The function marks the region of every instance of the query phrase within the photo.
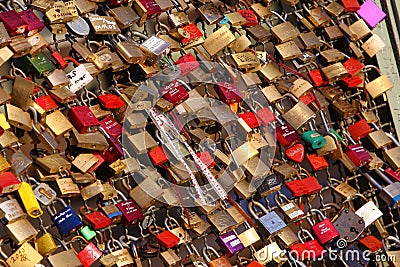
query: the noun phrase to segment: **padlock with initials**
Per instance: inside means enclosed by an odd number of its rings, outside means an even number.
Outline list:
[[[71,241],[70,246],[72,250],[77,256],[79,260],[82,264],[85,267],[89,267],[95,263],[102,255],[103,253],[98,249],[94,243],[86,241],[87,240],[80,236],[76,236],[71,239]],[[79,241],[86,245],[79,253],[74,247],[73,244],[75,241]]]
[[[122,221],[124,225],[127,225],[143,220],[144,216],[142,212],[132,199],[128,199],[119,191],[117,191],[119,196],[122,198],[122,201],[115,203],[118,208],[122,213]]]
[[[61,235],[64,236],[72,233],[82,226],[82,222],[71,206],[67,206],[65,202],[61,199],[56,197],[55,202],[59,202],[63,205],[63,209],[59,212],[56,212],[56,211],[53,206],[53,210],[49,205],[47,208],[53,222],[58,229]]]
[[[218,236],[216,242],[220,247],[222,252],[228,257],[230,257],[235,254],[239,253],[241,251],[245,248],[235,232],[231,231],[224,234]]]
[[[83,217],[83,221],[87,224],[89,225],[95,230],[101,229],[107,227],[111,224],[111,220],[103,213],[94,209],[95,208],[89,207],[88,207],[87,211],[85,211],[85,207],[81,206],[80,208],[80,212]]]
[[[321,217],[322,221],[318,222],[314,224],[309,216],[307,219],[311,226],[311,228],[317,239],[320,243],[320,244],[324,245],[341,236],[333,224],[330,219],[326,218],[326,216],[324,216],[322,212],[316,209],[311,209],[310,211],[311,213],[315,213]]]
[[[279,192],[274,196],[274,198],[275,202],[279,208],[280,208],[289,220],[290,221],[292,221],[302,216],[304,216],[304,213],[295,202],[291,201],[284,195]]]

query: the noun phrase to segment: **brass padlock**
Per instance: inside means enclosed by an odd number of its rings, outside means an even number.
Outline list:
[[[17,58],[25,56],[29,54],[32,48],[32,46],[27,40],[23,35],[17,35],[11,37],[11,42],[9,45],[9,47],[12,51],[14,53],[12,57]],[[8,56],[9,53],[8,53],[4,56]]]
[[[284,43],[276,45],[275,48],[276,50],[282,58],[284,60],[288,60],[300,57],[302,55],[302,51],[300,49],[294,41],[289,41]]]
[[[55,70],[50,73],[50,74],[46,76],[46,78],[50,85],[52,89],[56,89],[59,88],[64,87],[70,84],[70,79],[68,78],[66,73],[61,69],[55,69]]]
[[[7,233],[11,238],[14,242],[15,244],[20,245],[36,237],[38,233],[37,231],[32,225],[26,218],[22,218],[18,220],[13,222],[9,222],[4,228]]]
[[[56,136],[60,136],[66,133],[74,128],[72,124],[70,122],[64,115],[61,111],[57,110],[53,111],[55,112],[46,115],[45,120],[45,124],[55,135]]]
[[[275,26],[271,27],[271,33],[278,39],[280,43],[283,43],[294,39],[300,35],[300,31],[290,22],[289,21],[285,21],[280,15],[275,12],[272,12],[283,22]]]
[[[70,169],[71,167],[71,163],[59,154],[53,154],[37,158],[35,163],[48,173],[51,174],[55,174],[60,172],[61,171],[65,171]]]
[[[382,129],[380,129],[373,132],[369,133],[368,137],[369,139],[377,149],[380,149],[389,145],[393,142],[392,141],[386,134]]]
[[[282,77],[283,75],[279,68],[277,64],[273,62],[269,62],[268,64],[264,64],[259,71],[259,73],[266,81],[270,83]]]
[[[379,77],[366,84],[365,87],[369,94],[370,94],[372,98],[375,98],[385,93],[393,88],[394,86],[393,84],[387,76],[383,74],[382,73],[378,68],[374,67],[374,68],[380,75]]]
[[[58,186],[61,193],[61,197],[65,198],[69,198],[76,197],[81,195],[81,193],[77,184],[75,183],[74,182],[72,178],[67,177],[65,178],[61,178],[56,180]]]
[[[121,33],[121,31],[117,23],[113,17],[107,16],[102,16],[90,15],[89,17],[89,21],[95,33],[95,34],[106,35],[113,34],[117,34]]]
[[[72,165],[73,165],[83,173],[85,173],[89,171],[99,160],[96,156],[90,153],[81,153],[72,161]]]
[[[299,36],[304,45],[306,50],[310,50],[322,46],[322,43],[315,33],[312,31],[308,32],[304,32],[299,35],[301,36]]]
[[[349,117],[353,116],[358,112],[357,108],[356,108],[347,101],[341,100],[339,101],[337,101],[332,104],[333,109],[339,113],[342,117]]]
[[[359,19],[354,23],[348,26],[349,29],[351,33],[355,35],[353,39],[351,40],[354,42],[358,41],[362,39],[368,35],[372,33],[368,26],[363,19]]]
[[[208,3],[197,8],[196,10],[206,23],[210,25],[211,24],[215,24],[221,20],[224,16],[220,10],[212,3]]]
[[[328,82],[334,82],[336,81],[344,78],[350,76],[350,75],[342,63],[338,62],[333,64],[332,64],[325,67],[321,68],[321,71],[325,77],[330,81]]]
[[[29,114],[21,109],[15,106],[10,104],[6,104],[6,112],[8,123],[13,126],[17,128],[19,128],[25,131],[31,131],[32,129],[32,121]]]
[[[389,164],[394,171],[400,171],[400,147],[396,147],[383,151],[383,156],[384,158]]]
[[[315,117],[315,113],[302,101],[298,101],[296,97],[289,93],[288,93],[284,95],[289,96],[296,104],[289,110],[285,112],[282,108],[281,106],[277,105],[276,106],[279,111],[282,115],[283,118],[296,130],[298,129],[307,122],[314,117]]]
[[[226,26],[222,26],[221,28],[214,32],[204,40],[203,46],[210,55],[211,56],[213,56],[222,50],[226,47],[231,43],[236,40],[235,36],[233,34]]]
[[[253,27],[251,27],[246,29],[249,34],[255,41],[260,42],[264,42],[268,41],[271,37],[272,36],[271,32],[261,25],[257,25]]]

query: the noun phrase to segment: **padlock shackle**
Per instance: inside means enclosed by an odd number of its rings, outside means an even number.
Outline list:
[[[71,239],[70,243],[70,247],[73,252],[77,255],[78,255],[78,253],[74,246],[73,245],[75,241],[80,241],[87,245],[90,243],[83,237],[81,236],[75,236]]]
[[[264,214],[264,215],[268,214],[268,211],[260,202],[256,201],[249,201],[248,204],[248,210],[251,215],[252,215],[254,219],[258,220],[261,218],[257,215],[256,208],[257,206]]]
[[[379,68],[373,65],[365,65],[363,69],[362,70],[363,72],[367,72],[371,70],[372,69],[376,71],[381,77],[383,74]]]
[[[313,212],[314,212],[321,217],[322,220],[320,221],[327,219],[327,217],[322,213],[323,212],[317,209],[312,209],[309,211],[310,215],[307,215],[307,219],[308,223],[312,226],[314,225],[314,222],[310,221],[312,220],[312,216]],[[318,221],[318,218],[317,219]]]
[[[315,240],[312,234],[306,229],[302,229],[297,233],[298,239],[299,237],[300,242],[304,244],[305,243],[302,236],[302,233],[306,233],[307,236],[310,237],[311,240]]]
[[[168,216],[170,217],[166,217],[164,221],[165,228],[170,231],[171,229],[175,229],[175,228],[180,227],[179,223],[174,217]],[[175,225],[173,224],[174,222],[175,224]],[[176,224],[176,227],[175,226]]]
[[[203,249],[203,256],[207,262],[211,262],[210,254],[208,254],[209,250],[213,254],[218,258],[220,257],[218,253],[215,248],[214,248],[210,246],[204,246]]]
[[[113,239],[108,240],[107,245],[107,250],[111,253],[115,250],[112,250],[117,248],[117,245],[120,249],[124,249],[124,247],[120,241],[116,239],[112,238]],[[113,248],[111,248],[111,245],[113,245]]]

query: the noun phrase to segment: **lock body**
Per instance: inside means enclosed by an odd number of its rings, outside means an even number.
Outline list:
[[[51,217],[52,220],[54,224],[58,229],[61,235],[65,236],[74,232],[82,225],[82,222],[75,212],[71,206],[68,206],[63,208],[60,212]]]
[[[241,251],[245,248],[244,246],[236,234],[232,231],[218,236],[216,241],[217,243],[220,247],[222,252],[228,257],[230,257],[235,254],[240,252]]]
[[[329,219],[324,219],[324,220],[316,224],[311,228],[317,238],[317,239],[322,245],[326,244],[330,242],[334,239],[339,237],[340,235],[339,233],[333,224]]]
[[[135,204],[133,200],[130,199],[116,204],[118,208],[122,213],[123,217],[122,218],[122,222],[126,225],[143,220],[144,216],[139,207]]]
[[[78,106],[76,107],[72,107],[68,113],[68,117],[69,117],[72,123],[79,132],[80,133],[88,133],[97,131],[100,124],[98,120],[87,106]]]

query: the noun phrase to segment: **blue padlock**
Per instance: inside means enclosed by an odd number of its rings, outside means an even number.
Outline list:
[[[52,203],[52,205],[50,205],[46,208],[51,216],[51,219],[56,227],[57,227],[61,235],[64,236],[72,233],[78,230],[82,225],[82,221],[72,208],[71,206],[67,206],[63,199],[59,199],[61,198],[56,198]],[[59,212],[57,212],[54,206],[55,201],[56,202],[60,202],[63,206],[64,208]]]
[[[319,149],[325,146],[326,142],[326,139],[320,134],[316,131],[315,130],[311,130],[303,133],[301,137],[304,141],[311,145],[312,148],[315,149]]]

